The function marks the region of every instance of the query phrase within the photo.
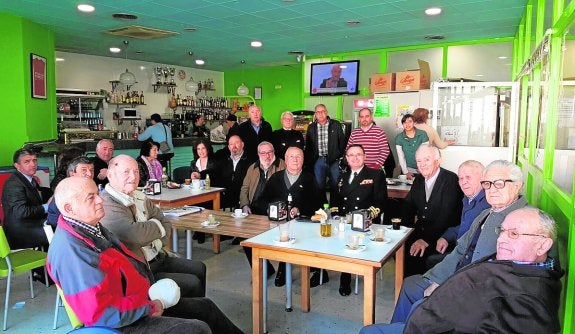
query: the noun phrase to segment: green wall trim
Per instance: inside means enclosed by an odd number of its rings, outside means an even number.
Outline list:
[[[554,31],[554,33],[562,35],[567,28],[575,21],[575,1],[571,1],[569,4],[562,13],[559,18],[556,22],[553,27]]]

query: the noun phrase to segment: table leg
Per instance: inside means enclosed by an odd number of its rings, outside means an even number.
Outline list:
[[[186,230],[186,258],[189,260],[193,259],[192,258],[192,235],[194,233],[190,230]]]
[[[214,254],[219,254],[220,252],[220,235],[216,234],[214,234],[213,237],[213,250]]]
[[[264,258],[263,260],[262,271],[262,282],[263,290],[263,315],[262,319],[263,323],[263,332],[267,334],[267,270],[267,262]]]
[[[263,275],[262,269],[263,263],[263,259],[259,257],[259,251],[256,249],[252,249],[252,290],[253,328],[253,334],[264,334],[263,325],[263,306],[262,302],[263,298],[263,283],[262,285]]]
[[[401,244],[403,245],[396,251],[395,256],[395,303],[398,303],[397,302],[402,284],[403,280],[404,272],[404,262],[405,248],[405,244]]]
[[[310,272],[309,267],[305,266],[301,266],[301,296],[302,294],[301,307],[303,312],[309,312],[310,310]]]
[[[370,268],[372,269],[371,273],[364,275],[364,316],[363,325],[369,325],[375,323],[375,301],[374,303],[375,297],[375,268]]]
[[[176,228],[172,228],[172,250],[176,253],[178,253],[178,233]]]
[[[213,201],[213,210],[220,210],[220,192],[217,192],[214,197]]]

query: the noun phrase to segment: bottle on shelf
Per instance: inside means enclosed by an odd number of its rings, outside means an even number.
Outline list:
[[[211,186],[211,182],[209,174],[206,174],[205,183],[204,189],[206,190],[210,190]]]
[[[140,105],[141,104],[144,104],[144,95],[142,90],[141,93],[139,97],[140,102],[139,100]]]

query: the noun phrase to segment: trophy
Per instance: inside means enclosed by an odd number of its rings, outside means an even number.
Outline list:
[[[170,67],[169,69],[169,73],[171,77],[170,83],[173,84],[175,84],[174,77],[175,73],[175,69],[174,67]]]
[[[163,83],[166,84],[168,84],[168,79],[167,79],[169,75],[170,71],[169,73],[169,68],[167,67],[163,67],[165,68],[162,68],[164,79]]]
[[[163,83],[162,82],[161,77],[163,76],[163,72],[161,67],[154,67],[156,79],[156,83],[159,84]]]

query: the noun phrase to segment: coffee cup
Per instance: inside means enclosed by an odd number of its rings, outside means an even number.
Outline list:
[[[242,216],[243,212],[242,209],[236,209],[234,210],[234,214],[237,218],[238,217]]]
[[[401,182],[405,183],[407,180],[407,175],[399,175],[398,178]]]
[[[283,222],[279,224],[279,231],[280,235],[279,236],[279,241],[281,242],[285,242],[289,241],[290,238],[289,233],[289,222]]]
[[[379,242],[383,242],[385,239],[385,227],[381,225],[372,225],[371,228],[374,235],[374,240]]]
[[[201,185],[201,183],[199,179],[195,179],[191,181],[192,185],[192,189],[196,189],[196,190],[200,189]]]
[[[358,248],[359,246],[359,236],[356,234],[351,234],[353,235],[349,235],[347,239],[347,245],[350,249],[354,250]]]
[[[186,185],[190,185],[191,183],[191,179],[188,178],[184,180],[184,184]]]

